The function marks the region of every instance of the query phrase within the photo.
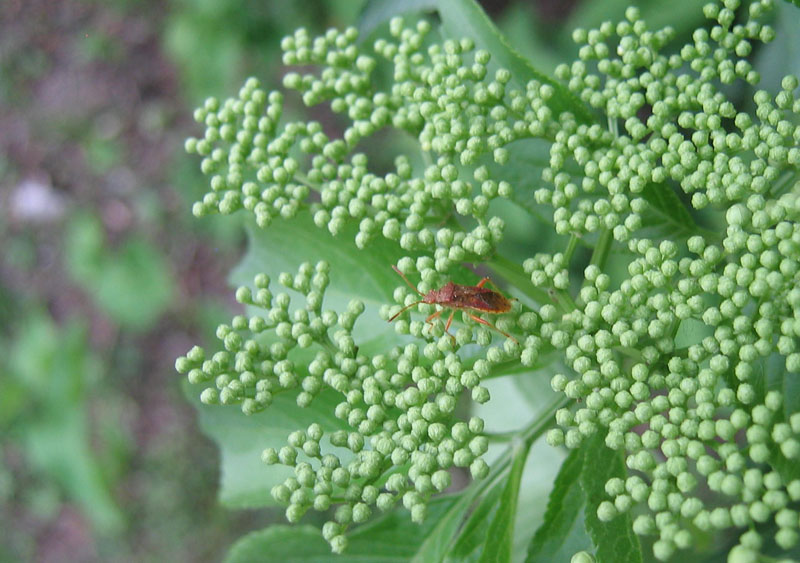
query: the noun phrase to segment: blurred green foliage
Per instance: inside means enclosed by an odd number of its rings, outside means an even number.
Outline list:
[[[9,348],[7,372],[10,376],[0,383],[0,395],[4,398],[1,425],[7,428],[22,445],[28,461],[40,477],[52,481],[69,499],[79,502],[98,534],[117,534],[123,529],[125,518],[118,504],[113,498],[102,468],[92,450],[88,396],[97,385],[100,374],[98,361],[89,351],[85,326],[78,320],[59,328],[45,313],[31,313],[23,322]]]
[[[134,329],[144,329],[150,327],[160,316],[171,302],[175,291],[164,257],[154,246],[140,235],[133,234],[116,248],[108,248],[105,242],[102,225],[96,216],[88,213],[78,213],[71,218],[66,230],[64,255],[66,268],[73,280],[82,287],[111,318],[122,327]]]

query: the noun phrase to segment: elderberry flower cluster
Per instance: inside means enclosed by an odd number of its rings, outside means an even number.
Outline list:
[[[581,47],[580,60],[556,73],[577,96],[609,117],[609,127],[564,123],[551,149],[550,167],[544,173],[553,185],[537,190],[537,201],[552,205],[556,231],[583,238],[595,232],[624,244],[631,255],[625,278],[616,286],[594,265],[587,266],[575,308],[542,307],[540,334],[563,353],[571,372],[554,376],[552,389],[580,402],[579,408],[560,410],[548,441],[576,449],[586,437],[602,431],[607,447],[624,452],[630,477],[610,479],[605,488],[610,498],[597,509],[602,521],[635,510],[634,532],[657,537],[652,551],[662,561],[693,544],[693,530],[747,529],[732,554],[745,558],[759,554],[764,538],[752,528],[770,522],[777,528],[774,540],[782,549],[793,549],[800,539],[800,475],[792,467],[800,455],[800,417],[779,390],[765,391],[800,371],[800,289],[800,201],[797,194],[800,144],[798,79],[787,75],[776,97],[759,90],[754,96],[755,116],[736,110],[720,85],[742,80],[755,85],[759,78],[746,59],[754,40],[770,41],[773,31],[755,20],[771,2],[752,3],[749,22],[734,25],[736,1],[706,6],[705,15],[714,23],[709,31],[700,28],[679,54],[667,56],[658,52],[672,34],[672,30],[649,31],[634,9],[627,10],[628,21],[574,34]],[[714,209],[722,236],[710,231],[665,241],[647,236],[643,219],[655,195],[679,187],[695,210]],[[568,286],[566,263],[559,254],[537,256],[524,264],[534,285],[562,290]]]
[[[653,554],[663,560],[692,545],[697,531],[743,530],[730,557],[756,558],[766,538],[758,529],[775,529],[772,541],[787,551],[800,543],[800,418],[797,401],[778,390],[800,371],[800,104],[797,77],[786,76],[777,95],[755,91],[753,114],[737,109],[726,85],[756,86],[760,78],[748,59],[756,41],[770,42],[775,32],[758,20],[772,7],[772,0],[751,2],[745,23],[736,23],[739,0],[727,0],[704,7],[710,26],[696,30],[686,46],[668,55],[674,29],[650,30],[633,7],[622,22],[573,33],[580,47],[578,60],[555,71],[562,84],[533,79],[522,84],[469,39],[440,41],[426,20],[408,28],[400,18],[390,21],[390,38],[362,45],[354,28],[313,38],[303,29],[284,39],[285,86],[309,106],[325,103],[344,121],[340,134],[326,133],[319,121],[282,121],[284,98],[249,79],[236,99],[208,101],[194,116],[207,127],[202,138],[187,140],[187,151],[200,155],[211,189],[193,209],[196,216],[247,210],[261,229],[306,212],[317,227],[336,237],[355,224],[354,244],[361,250],[381,236],[408,254],[396,262],[399,272],[419,280],[418,293],[441,287],[465,263],[499,264],[505,221],[490,208],[493,200],[531,195],[566,250],[536,253],[515,268],[502,264],[522,282],[511,312],[491,321],[513,337],[490,347],[497,335],[464,315],[451,340],[438,325],[399,317],[394,331],[415,341],[371,357],[361,351],[351,332],[365,305],[355,300],[343,313],[321,310],[330,266],[304,264],[296,275],[282,274],[277,282],[306,300],[299,304],[286,292],[273,295],[266,275],[255,278],[255,289],[240,288],[236,297],[258,313],[218,328],[223,349],[209,358],[197,347],[178,360],[178,370],[203,387],[202,402],[240,405],[246,415],[268,408],[276,393],[289,393],[305,408],[322,392],[336,395],[336,430],[317,423],[289,434],[286,446],[263,451],[264,462],[292,467],[295,474],[272,491],[294,523],[310,508],[334,514],[322,532],[337,553],[345,549],[347,528],[401,501],[416,522],[423,520],[429,498],[449,486],[451,467],[468,467],[475,478],[487,474],[482,420],[456,418],[456,399],[467,389],[475,402],[490,400],[482,381],[491,374],[514,373],[536,378],[539,366],[562,366],[550,385],[571,403],[557,412],[549,443],[574,449],[596,434],[623,456],[629,475],[606,482],[607,499],[595,509],[602,521],[630,512],[636,534],[654,537]],[[406,156],[398,156],[390,173],[375,173],[360,146],[384,128],[403,132],[418,140],[425,164],[417,171]],[[513,185],[502,175],[519,143],[533,138],[550,143],[549,161],[539,178]],[[392,303],[379,308],[385,320],[421,297],[399,282]],[[626,263],[621,271],[606,271],[610,255]],[[390,86],[373,76],[378,67],[389,68]],[[325,440],[350,452],[348,457],[326,451]],[[591,248],[591,259],[581,262],[580,246]],[[434,316],[436,306],[422,303],[419,311]],[[463,351],[472,343],[482,350],[468,358]]]
[[[353,328],[365,305],[354,299],[343,313],[322,309],[330,265],[323,261],[314,266],[304,262],[295,275],[284,273],[277,278],[280,285],[305,299],[294,303],[288,291],[273,293],[268,276],[256,275],[253,289],[243,286],[235,293],[240,303],[251,306],[257,314],[236,316],[229,325],[221,325],[216,332],[223,348],[208,359],[203,349],[196,346],[176,362],[177,371],[187,374],[189,382],[202,386],[201,401],[207,404],[238,405],[248,416],[269,407],[276,395],[289,394],[300,408],[309,407],[322,392],[338,398],[333,414],[341,423],[326,434],[323,422],[290,433],[284,447],[264,449],[262,460],[268,464],[280,464],[293,468],[294,474],[271,491],[275,500],[286,505],[286,518],[296,523],[309,508],[323,512],[336,505],[332,519],[323,526],[323,535],[337,553],[345,550],[347,527],[367,521],[375,509],[386,512],[399,501],[410,511],[412,520],[420,523],[425,517],[429,498],[451,486],[450,468],[467,467],[474,478],[484,477],[489,469],[482,456],[489,446],[480,417],[459,422],[454,415],[459,395],[467,389],[476,402],[487,402],[488,391],[480,382],[489,372],[490,362],[481,359],[467,366],[456,354],[448,353],[436,342],[393,347],[388,353],[369,357],[360,352],[352,336]],[[332,446],[344,448],[353,455],[345,458],[325,451],[324,435]]]
[[[513,196],[510,182],[492,179],[486,166],[464,169],[488,152],[498,164],[509,158],[505,146],[518,138],[555,134],[557,126],[547,105],[553,88],[533,82],[524,89],[508,89],[511,73],[500,68],[493,79],[487,79],[489,52],[475,49],[471,40],[451,41],[422,48],[431,25],[424,21],[405,29],[399,17],[391,22],[391,32],[398,43],[378,39],[371,54],[361,53],[355,28],[311,38],[303,28],[282,42],[287,65],[323,65],[320,72],[290,73],[283,78],[286,89],[298,91],[307,106],[329,101],[332,111],[346,114],[349,124],[338,139],[329,138],[318,121],[278,123],[283,109],[283,96],[278,92],[266,93],[250,78],[237,97],[221,103],[211,98],[194,116],[207,127],[203,139],[188,139],[186,151],[203,156],[201,168],[210,178],[211,191],[193,208],[198,217],[214,212],[228,214],[243,208],[253,213],[258,225],[266,228],[275,217],[292,218],[308,200],[311,189],[320,197],[309,204],[315,224],[337,235],[347,221],[359,223],[355,242],[361,249],[377,236],[397,241],[404,250],[432,254],[434,271],[421,273],[426,279],[436,272],[444,274],[463,261],[477,262],[492,254],[503,234],[504,221],[488,214],[491,200]],[[421,175],[415,176],[407,157],[397,157],[394,171],[381,175],[370,172],[366,154],[352,153],[356,146],[385,126],[416,136],[426,154],[433,155]],[[394,83],[389,91],[381,91],[370,78],[379,58],[392,62]]]

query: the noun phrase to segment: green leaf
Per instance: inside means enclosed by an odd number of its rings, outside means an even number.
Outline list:
[[[591,548],[591,539],[587,536],[584,526],[584,515],[585,497],[580,481],[586,459],[584,449],[572,450],[562,465],[549,498],[543,524],[536,532],[528,547],[526,563],[547,563],[553,561],[567,561],[574,553]]]
[[[92,449],[86,392],[88,382],[97,377],[99,366],[87,348],[86,328],[75,322],[64,328],[57,328],[50,318],[43,314],[30,316],[23,325],[10,351],[10,373],[19,383],[27,395],[28,403],[36,409],[28,419],[20,412],[19,431],[27,459],[35,470],[45,475],[62,489],[66,495],[80,505],[97,532],[104,534],[116,534],[124,528],[124,517],[110,493],[108,484],[104,482],[100,465]]]
[[[344,561],[359,561],[381,563],[405,562],[412,558],[425,537],[430,534],[442,514],[449,510],[458,497],[454,495],[433,500],[428,504],[428,515],[425,521],[418,525],[411,522],[408,510],[397,508],[354,530],[348,534],[348,545],[345,555],[335,555],[322,537],[320,531],[310,526],[293,527],[278,525],[248,534],[235,543],[226,557],[226,563],[242,563],[254,561],[269,561],[315,563],[340,563]]]
[[[309,213],[304,211],[290,221],[276,221],[268,229],[248,228],[250,242],[248,252],[231,276],[235,283],[251,286],[256,273],[266,273],[274,281],[281,272],[295,272],[301,263],[326,260],[331,264],[330,283],[325,295],[324,309],[343,311],[351,299],[358,299],[365,303],[365,311],[356,324],[353,334],[358,346],[367,353],[383,351],[402,341],[391,325],[377,315],[381,305],[392,302],[392,289],[402,282],[390,267],[403,255],[399,245],[382,238],[376,239],[361,251],[353,243],[357,225],[349,225],[337,238],[314,225]],[[267,466],[261,462],[261,452],[268,447],[279,448],[285,444],[288,434],[297,429],[304,429],[314,422],[321,424],[326,433],[345,428],[345,422],[337,419],[332,414],[342,396],[329,389],[321,393],[308,409],[297,408],[294,394],[278,394],[269,408],[258,414],[245,416],[237,406],[202,405],[197,398],[198,393],[187,385],[187,391],[197,406],[204,431],[219,444],[222,456],[220,500],[229,507],[255,507],[273,504],[270,490],[289,476],[289,469],[282,466]],[[307,350],[297,349],[292,352],[292,358],[301,371],[313,358],[315,351],[313,347]],[[346,459],[346,449],[335,452]]]
[[[136,237],[131,237],[117,251],[106,256],[97,278],[90,286],[98,305],[121,325],[136,329],[144,329],[152,325],[169,305],[174,291],[171,277],[162,255],[149,241]]]
[[[459,495],[449,495],[433,499],[428,505],[428,513],[424,522],[420,524],[416,524],[411,521],[409,512],[403,508],[398,508],[355,530],[349,535],[348,559],[351,547],[357,554],[362,554],[368,561],[373,556],[384,558],[388,561],[407,561],[418,554],[418,549],[425,538],[432,534],[443,515],[450,511],[459,499]]]
[[[448,547],[462,525],[464,518],[475,501],[487,487],[487,478],[484,482],[474,483],[457,497],[457,500],[446,513],[440,516],[431,532],[422,543],[416,553],[413,562],[424,563],[428,561],[442,561],[449,550]]]
[[[585,461],[580,480],[586,500],[585,522],[587,530],[595,546],[595,558],[598,563],[616,563],[620,562],[635,563],[642,561],[642,550],[638,537],[633,533],[630,513],[621,514],[609,522],[601,522],[597,516],[597,508],[608,496],[605,491],[606,482],[613,477],[626,478],[626,472],[621,452],[612,451],[606,446],[599,432],[590,438],[586,439],[581,447],[585,450]]]
[[[344,428],[344,422],[337,419],[332,414],[336,404],[340,401],[334,392],[323,392],[315,400],[311,407],[303,409],[298,407],[293,396],[278,394],[267,410],[246,417],[237,406],[204,405],[199,401],[197,392],[187,383],[185,387],[187,394],[198,410],[201,427],[205,433],[217,443],[221,451],[220,502],[231,508],[254,508],[276,504],[271,495],[271,489],[292,474],[291,469],[280,465],[268,466],[261,461],[261,452],[268,447],[279,448],[286,444],[287,435],[296,429],[304,429],[314,422],[321,424],[326,433]],[[323,447],[327,443],[328,451],[334,451],[346,461],[348,452],[333,447],[324,440]]]
[[[530,5],[522,3],[509,3],[496,20],[498,27],[510,43],[524,56],[530,61],[535,61],[537,68],[551,76],[557,65],[573,57],[573,49],[569,50],[557,51],[547,31],[552,28],[552,23],[547,15],[536,9],[531,9]]]
[[[708,326],[701,320],[690,318],[682,320],[679,326],[676,334],[674,340],[676,348],[680,349],[688,347],[692,345],[700,343],[704,338],[713,334],[713,327]]]
[[[543,235],[551,231],[552,219],[552,212],[549,206],[543,206],[536,202],[534,197],[535,191],[542,186],[542,170],[549,166],[551,141],[543,139],[520,139],[509,144],[505,147],[508,152],[509,158],[506,164],[502,165],[496,163],[490,155],[486,155],[480,160],[480,164],[487,166],[494,177],[501,178],[510,183],[513,189],[512,201],[527,211],[537,220],[534,226],[541,229]],[[581,174],[581,170],[576,170],[577,174]]]
[[[101,223],[95,216],[86,213],[76,215],[68,225],[65,246],[65,259],[68,272],[105,313],[121,325],[136,329],[144,329],[153,324],[170,303],[174,291],[172,279],[162,255],[151,243],[140,237],[131,237],[114,250],[106,248],[105,237]]]
[[[557,112],[570,111],[580,120],[590,122],[594,120],[584,104],[564,86],[538,70],[512,47],[475,0],[440,0],[437,5],[443,21],[445,31],[453,38],[470,37],[475,41],[477,47],[488,50],[498,66],[510,70],[513,77],[512,81],[523,87],[531,80],[536,80],[543,84],[550,84],[556,91],[551,99],[552,109]]]
[[[512,82],[522,88],[531,80],[536,80],[543,84],[550,84],[555,90],[555,94],[551,99],[551,107],[556,112],[570,111],[583,121],[590,123],[593,119],[587,108],[565,87],[537,69],[513,48],[475,0],[449,0],[398,2],[394,0],[368,0],[361,17],[361,30],[365,35],[369,33],[378,25],[396,15],[409,12],[436,9],[441,17],[443,30],[445,34],[455,39],[466,37],[473,39],[477,47],[490,51],[495,65],[509,70],[512,75]]]
[[[636,235],[656,239],[672,239],[687,238],[694,235],[701,235],[717,239],[718,235],[699,226],[673,188],[666,184],[647,184],[641,195],[649,204],[642,215],[643,228]]]
[[[514,523],[517,510],[521,481],[529,447],[530,446],[518,441],[513,447],[513,463],[500,499],[500,503],[487,532],[487,539],[480,559],[480,563],[511,561],[514,533]]]
[[[232,546],[225,559],[225,563],[247,563],[255,561],[280,561],[285,563],[300,562],[315,562],[334,561],[335,557],[331,552],[330,547],[322,537],[320,530],[311,526],[297,526],[275,525],[265,529],[250,533],[242,537]]]
[[[488,529],[486,523],[498,509],[498,501],[503,490],[501,481],[492,485],[482,497],[477,507],[471,511],[455,542],[448,551],[446,560],[455,562],[470,560],[486,542]]]
[[[550,376],[549,368],[533,370],[527,367],[515,375],[491,378],[484,383],[491,395],[492,400],[483,405],[473,405],[472,414],[485,420],[485,432],[498,438],[509,436],[508,441],[491,444],[486,456],[487,462],[493,467],[499,463],[494,457],[498,454],[510,456],[515,436],[524,433],[524,428],[531,419],[543,417],[547,425],[552,424],[552,419],[546,416],[555,399],[561,399],[552,390],[549,384]],[[523,559],[527,547],[536,529],[542,522],[547,499],[564,457],[561,451],[555,450],[541,440],[531,444],[521,479],[514,525],[512,559],[516,561]],[[495,487],[502,490],[506,482],[505,476]],[[454,556],[453,561],[461,561],[467,558]],[[485,539],[488,526],[484,526],[482,530]],[[465,535],[469,520],[461,533]],[[481,555],[479,549],[473,560]],[[488,518],[495,517],[493,511]],[[487,496],[496,491],[488,491]]]
[[[358,249],[353,242],[359,226],[349,222],[335,238],[329,232],[315,226],[309,213],[304,210],[290,221],[276,221],[267,229],[260,229],[250,224],[248,230],[250,242],[247,254],[231,275],[232,283],[252,286],[253,278],[257,273],[266,273],[275,281],[281,272],[295,272],[303,262],[327,261],[331,264],[330,283],[326,291],[323,309],[343,311],[351,300],[358,299],[364,303],[365,311],[358,320],[352,333],[359,347],[367,353],[383,353],[392,346],[409,341],[409,338],[399,336],[390,324],[379,316],[379,308],[386,304],[393,304],[393,290],[404,283],[391,267],[401,258],[410,254],[396,243],[381,237],[374,238],[364,249]],[[476,283],[476,275],[464,267],[453,270],[452,277],[456,283]]]
[[[76,213],[66,227],[64,251],[65,263],[68,272],[72,278],[82,284],[89,284],[101,267],[104,244],[104,236],[102,225],[98,219],[89,213]]]
[[[475,482],[460,494],[458,501],[439,520],[434,531],[424,542],[413,560],[421,563],[444,560],[449,553],[452,545],[457,545],[459,540],[453,541],[460,529],[472,532],[470,528],[464,527],[465,516],[473,510],[479,510],[482,496],[495,494],[491,490],[507,482],[506,473],[512,460],[513,448],[507,448],[499,457],[491,461],[491,469],[489,475],[480,481]],[[556,410],[564,406],[564,400],[559,397],[540,410],[526,427],[518,433],[518,438],[524,441],[527,450],[552,423],[552,418]],[[466,539],[464,547],[472,540]]]
[[[775,32],[775,39],[767,44],[760,45],[754,56],[754,68],[762,76],[757,88],[772,92],[780,91],[782,78],[788,74],[800,76],[800,9],[800,0],[792,0],[792,2],[776,3],[771,25]],[[787,189],[793,183],[788,181]]]
[[[305,210],[289,221],[276,221],[267,229],[260,229],[250,225],[248,229],[250,242],[247,254],[231,275],[232,282],[252,287],[253,277],[259,273],[266,273],[275,281],[281,272],[295,272],[302,262],[328,261],[331,265],[330,284],[325,294],[324,309],[343,311],[352,299],[360,299],[367,308],[356,324],[353,335],[358,345],[368,352],[383,351],[400,340],[391,325],[379,317],[378,310],[382,305],[393,303],[392,292],[397,285],[403,283],[390,266],[407,254],[394,242],[378,236],[363,251],[355,246],[354,239],[359,225],[348,224],[336,238],[314,225],[309,213]]]
[[[44,473],[64,490],[66,494],[80,505],[94,528],[101,534],[113,535],[123,531],[125,518],[110,493],[108,484],[104,482],[101,470],[90,444],[90,433],[85,406],[81,404],[45,414],[37,420],[28,422],[24,434],[24,444],[28,459],[36,469]]]

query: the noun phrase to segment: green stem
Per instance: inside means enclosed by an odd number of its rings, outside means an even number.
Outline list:
[[[574,234],[570,238],[566,249],[564,252],[565,261],[567,264],[570,262],[575,250],[577,247],[580,239],[581,238]]]
[[[555,289],[552,292],[552,299],[557,305],[563,313],[569,313],[577,309],[578,307],[574,300],[567,290]]]
[[[600,231],[600,234],[598,240],[591,257],[590,264],[597,266],[602,271],[604,270],[610,251],[613,241],[613,236],[611,230],[605,228]]]
[[[298,182],[317,192],[321,192],[321,187],[317,184],[310,181],[306,175],[300,172],[295,172],[293,179]]]

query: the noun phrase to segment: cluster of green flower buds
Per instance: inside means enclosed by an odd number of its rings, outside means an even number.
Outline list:
[[[516,139],[554,133],[556,125],[546,104],[553,91],[534,82],[524,91],[507,89],[511,73],[500,69],[493,80],[487,77],[488,51],[476,51],[471,41],[449,41],[423,48],[430,25],[422,21],[414,28],[405,28],[401,19],[392,20],[390,28],[395,41],[377,40],[370,54],[360,52],[367,49],[355,43],[358,34],[354,28],[313,38],[302,28],[282,42],[285,63],[293,65],[315,65],[315,72],[286,74],[283,86],[299,92],[306,106],[328,101],[333,112],[346,113],[350,123],[338,138],[331,138],[317,121],[278,123],[283,110],[283,96],[278,92],[266,93],[250,78],[237,97],[221,103],[210,98],[194,117],[206,126],[204,138],[187,140],[186,151],[203,156],[202,171],[211,177],[211,191],[193,208],[196,216],[217,212],[227,214],[243,208],[253,213],[259,226],[266,227],[275,217],[292,218],[301,206],[309,205],[316,225],[337,235],[348,221],[359,224],[355,242],[362,249],[376,236],[398,241],[405,250],[432,253],[436,270],[442,274],[461,261],[478,261],[492,254],[505,226],[501,218],[487,216],[492,199],[513,197],[510,183],[492,180],[485,165],[466,175],[462,164],[473,164],[485,153],[501,164],[509,158],[505,146]],[[415,178],[408,158],[397,157],[394,171],[382,175],[369,172],[367,155],[353,152],[357,144],[386,126],[404,130],[417,137],[426,155],[436,155]],[[394,69],[395,82],[390,91],[379,91],[369,77],[379,58],[387,59]],[[453,211],[477,224],[466,231],[453,216]]]
[[[468,468],[474,478],[484,477],[489,469],[482,457],[488,446],[480,417],[460,422],[455,415],[458,399],[466,389],[477,402],[486,402],[490,396],[481,381],[490,374],[491,362],[481,359],[469,364],[438,343],[450,341],[446,337],[423,347],[413,343],[369,358],[359,351],[351,332],[365,305],[353,300],[343,314],[321,308],[328,283],[329,264],[322,261],[314,266],[305,262],[296,274],[282,273],[277,280],[287,291],[273,293],[268,276],[261,274],[255,277],[254,288],[240,287],[236,293],[238,301],[253,308],[256,314],[239,316],[216,330],[223,349],[208,359],[203,349],[197,346],[176,361],[176,369],[196,385],[205,386],[200,395],[205,404],[239,405],[246,415],[267,409],[277,394],[292,393],[300,407],[308,407],[320,393],[332,393],[339,398],[333,413],[338,424],[315,423],[291,433],[284,447],[264,450],[263,461],[293,467],[294,475],[272,490],[273,498],[287,506],[286,517],[294,523],[309,509],[324,511],[336,505],[333,518],[322,531],[334,550],[340,553],[346,546],[345,532],[350,525],[365,522],[376,508],[385,512],[401,501],[418,523],[425,517],[428,499],[450,486],[452,467]],[[304,304],[293,304],[289,291],[305,297]],[[336,454],[333,447],[347,449],[347,456]],[[496,362],[506,357],[498,352]]]
[[[576,114],[554,111],[555,86],[534,81],[518,86],[507,69],[489,69],[489,55],[468,40],[432,42],[429,22],[407,28],[399,18],[390,22],[390,38],[377,40],[368,53],[353,28],[313,38],[303,29],[283,40],[284,62],[298,68],[284,76],[284,87],[298,92],[306,106],[325,103],[348,122],[334,139],[316,121],[280,123],[284,98],[249,79],[236,99],[207,102],[195,117],[207,127],[203,139],[189,139],[186,149],[200,155],[212,189],[194,208],[195,215],[248,209],[261,227],[308,208],[315,224],[337,236],[348,224],[359,225],[354,243],[362,249],[378,236],[397,242],[409,255],[396,263],[401,273],[419,278],[418,292],[441,288],[461,263],[490,260],[503,236],[504,220],[491,214],[491,201],[515,197],[511,185],[494,172],[510,158],[509,144],[527,138],[552,142],[543,186],[530,189],[541,208],[551,207],[554,232],[569,237],[566,252],[533,256],[522,265],[531,287],[518,288],[538,302],[536,312],[516,301],[510,313],[492,320],[500,331],[516,336],[490,348],[494,333],[465,314],[453,338],[419,320],[396,319],[395,331],[425,340],[370,357],[359,351],[351,331],[364,306],[355,300],[343,314],[321,310],[329,266],[304,264],[296,275],[281,274],[279,284],[305,297],[305,305],[292,306],[289,293],[272,294],[266,275],[236,293],[240,302],[266,311],[252,317],[239,316],[217,331],[224,348],[208,359],[199,347],[178,360],[178,370],[203,386],[203,403],[238,404],[248,415],[268,407],[276,393],[295,392],[299,406],[308,406],[320,392],[338,393],[335,427],[316,423],[292,433],[284,447],[264,450],[263,461],[292,467],[295,474],[272,491],[294,523],[309,509],[335,511],[322,532],[337,553],[345,549],[347,528],[401,502],[419,522],[432,495],[449,487],[451,467],[468,467],[474,477],[486,475],[484,425],[477,417],[461,423],[453,416],[457,399],[466,389],[479,404],[490,399],[483,381],[496,370],[517,362],[532,369],[557,357],[566,368],[552,378],[552,389],[577,402],[559,411],[548,442],[577,449],[587,437],[601,432],[607,446],[624,454],[630,477],[610,479],[598,515],[603,521],[633,511],[635,533],[657,536],[652,549],[660,560],[692,545],[693,532],[749,527],[731,554],[746,559],[758,553],[764,540],[754,527],[766,523],[776,528],[775,544],[789,550],[800,541],[800,476],[786,469],[800,457],[800,423],[794,398],[773,389],[775,372],[800,373],[800,197],[796,194],[800,146],[798,79],[787,75],[777,96],[756,91],[754,115],[736,110],[724,86],[738,81],[753,86],[760,79],[747,59],[755,41],[771,41],[773,29],[758,22],[773,0],[751,2],[747,23],[735,23],[739,0],[728,0],[705,7],[711,28],[697,30],[677,55],[661,53],[675,34],[671,28],[651,32],[632,7],[622,23],[574,33],[580,60],[556,70],[569,91],[608,121],[607,127]],[[422,148],[424,165],[416,171],[407,157],[397,156],[391,172],[376,174],[356,147],[385,127],[410,133]],[[392,304],[380,308],[385,320],[421,297],[399,283]],[[676,227],[665,238],[648,230],[649,216],[674,211]],[[627,259],[627,275],[610,276],[602,271],[611,246]],[[595,247],[579,285],[572,278],[577,244]],[[392,67],[394,84],[382,92],[371,75],[380,64]],[[486,352],[468,361],[459,350],[475,342]],[[699,228],[693,218],[700,210],[717,231]],[[420,303],[419,310],[434,316],[437,306]],[[348,456],[338,456],[330,446],[346,448]]]
[[[773,30],[754,21],[734,26],[735,0],[704,8],[714,25],[710,31],[698,30],[679,55],[666,56],[658,52],[673,33],[668,29],[651,33],[633,8],[626,13],[627,22],[575,33],[582,60],[557,72],[574,93],[609,117],[609,129],[578,124],[559,133],[551,150],[551,166],[544,174],[553,184],[537,191],[537,201],[554,206],[555,231],[580,237],[605,230],[629,247],[628,277],[615,288],[595,265],[587,267],[575,309],[546,305],[540,309],[540,335],[563,353],[570,372],[553,376],[552,389],[580,402],[578,408],[560,410],[549,443],[577,448],[586,437],[601,431],[607,447],[624,452],[630,477],[610,480],[605,488],[610,498],[597,509],[602,521],[635,509],[634,532],[657,537],[652,551],[662,561],[694,543],[693,528],[705,531],[753,527],[770,521],[777,529],[773,540],[783,549],[793,549],[800,539],[800,475],[784,469],[800,456],[800,415],[785,416],[784,395],[771,387],[770,377],[789,377],[800,370],[800,221],[800,202],[791,183],[800,160],[798,80],[788,75],[775,99],[760,91],[754,96],[756,116],[736,111],[719,86],[739,79],[755,85],[759,78],[745,59],[753,39],[771,40]],[[642,219],[652,201],[679,185],[697,210],[708,208],[724,223],[722,237],[711,233],[670,240],[644,239]],[[524,264],[534,285],[557,289],[569,288],[568,269],[562,255],[540,255]],[[758,554],[764,539],[752,529],[742,535],[733,555],[749,558]],[[751,3],[750,15],[757,18],[772,2]],[[569,173],[575,162],[583,169],[578,180]],[[594,61],[597,74],[589,73],[588,61]]]
[[[716,23],[710,32],[699,28],[679,54],[665,55],[659,51],[674,34],[671,28],[651,32],[633,7],[626,12],[627,20],[614,26],[610,22],[593,31],[577,30],[573,38],[582,45],[577,63],[559,66],[556,73],[578,97],[607,116],[610,127],[562,120],[550,153],[550,165],[543,176],[552,184],[536,191],[537,202],[553,205],[556,232],[582,236],[604,228],[612,231],[615,239],[622,242],[641,229],[648,204],[672,183],[680,185],[695,209],[734,203],[753,192],[764,194],[778,177],[782,168],[800,163],[800,128],[790,117],[800,112],[800,100],[793,95],[798,83],[794,77],[784,78],[782,91],[773,99],[763,90],[754,95],[757,120],[748,113],[737,111],[720,86],[741,79],[755,85],[760,78],[746,59],[754,40],[771,41],[774,31],[754,19],[743,25],[734,25],[734,14],[738,1],[707,5],[704,13]],[[772,4],[770,0],[751,4],[750,13],[756,17]]]
[[[324,294],[329,282],[329,265],[323,261],[314,266],[308,263],[303,264],[296,275],[280,274],[278,281],[286,289],[301,294],[305,299],[305,307],[292,307],[292,297],[286,290],[273,295],[268,275],[260,274],[254,278],[254,289],[244,286],[237,289],[236,298],[240,303],[257,308],[258,314],[251,316],[237,315],[230,324],[219,325],[216,335],[223,348],[208,359],[202,348],[196,346],[176,362],[177,371],[187,374],[190,383],[205,386],[200,398],[204,404],[239,404],[245,414],[253,414],[269,406],[275,393],[297,392],[297,405],[307,407],[323,387],[322,373],[309,372],[303,363],[293,361],[294,354],[316,345],[320,348],[314,361],[333,370],[341,370],[355,361],[356,351],[350,332],[357,318],[365,309],[360,301],[351,302],[346,312],[339,314],[330,310],[322,311]]]

